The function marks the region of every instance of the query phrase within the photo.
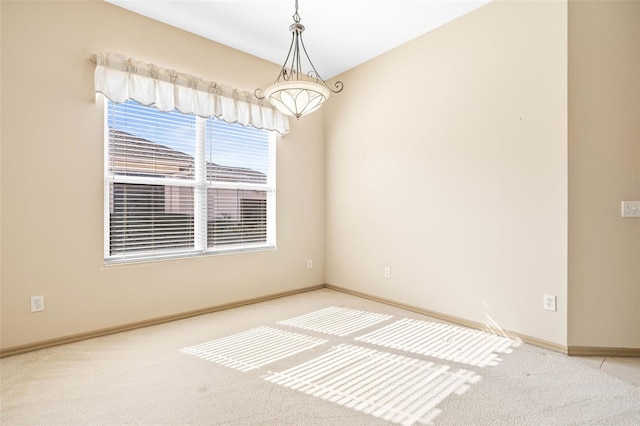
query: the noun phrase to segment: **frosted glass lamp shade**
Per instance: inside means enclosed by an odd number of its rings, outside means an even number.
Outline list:
[[[324,86],[318,83],[307,81],[286,81],[277,83],[265,89],[264,96],[269,99],[271,104],[284,114],[298,118],[316,110],[330,97],[330,91]]]

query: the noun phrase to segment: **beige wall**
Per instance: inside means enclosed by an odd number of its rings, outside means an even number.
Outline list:
[[[569,343],[573,346],[640,347],[640,219],[620,218],[620,200],[640,200],[640,2],[632,1],[584,2],[572,0],[569,5],[569,208]]]
[[[321,111],[299,122],[292,120],[292,133],[277,140],[277,182],[278,188],[277,251],[108,267],[103,266],[103,103],[95,101],[93,90],[93,64],[88,57],[94,51],[113,51],[248,90],[268,84],[279,67],[250,56],[102,2],[1,2],[2,99],[1,146],[2,241],[1,276],[1,348],[6,348],[310,286],[324,283],[324,220],[323,115]],[[35,314],[29,313],[29,297],[45,294],[46,311]],[[306,259],[314,259],[314,269],[306,270]]]
[[[342,75],[346,90],[326,108],[326,278],[328,283],[472,321],[496,324],[503,328],[564,346],[567,342],[567,2],[494,2]],[[558,312],[542,310],[543,293],[557,295]],[[384,266],[391,267],[391,279],[384,279]]]

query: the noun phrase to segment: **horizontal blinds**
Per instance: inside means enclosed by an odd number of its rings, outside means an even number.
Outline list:
[[[207,119],[206,137],[207,143],[206,147],[207,167],[207,180],[214,182],[238,182],[266,184],[269,171],[269,133],[261,130],[226,123],[215,119]]]
[[[109,103],[109,161],[107,173],[115,175],[187,179],[194,179],[194,157],[196,145],[196,117],[173,112],[163,113],[153,108],[144,106],[132,101],[123,104]]]
[[[209,189],[207,199],[209,216],[207,221],[208,247],[216,247],[231,244],[264,243],[267,237],[267,191],[254,191],[219,189]]]
[[[107,197],[105,212],[108,216],[108,222],[105,226],[105,256],[108,261],[126,261],[130,259],[180,256],[232,250],[254,249],[273,245],[274,232],[269,232],[268,226],[273,223],[275,189],[268,184],[274,182],[272,164],[273,137],[267,131],[230,124],[214,119],[205,119],[173,111],[167,113],[129,101],[119,104],[107,100],[107,116],[105,178]]]
[[[193,188],[172,186],[131,184],[125,183],[110,183],[109,187],[112,195],[110,205],[110,221],[109,252],[110,256],[119,256],[165,252],[169,251],[180,252],[194,250],[194,205]]]

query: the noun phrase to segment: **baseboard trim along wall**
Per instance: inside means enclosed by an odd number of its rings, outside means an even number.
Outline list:
[[[239,307],[326,288],[425,315],[461,326],[484,331],[523,341],[525,343],[573,356],[614,357],[640,358],[640,348],[613,348],[605,347],[565,346],[533,337],[488,326],[484,324],[452,316],[387,299],[329,284],[323,284],[295,290],[273,294],[186,312],[118,326],[63,337],[4,349],[0,349],[0,358],[16,355],[46,348],[117,333],[169,322],[228,309]]]
[[[326,288],[364,298],[400,308],[466,327],[489,332],[512,338],[516,338],[528,344],[573,356],[598,357],[640,358],[640,348],[591,347],[579,346],[565,346],[530,336],[505,330],[497,330],[484,324],[448,315],[401,303],[360,292],[351,290],[330,284],[325,284]]]
[[[640,358],[640,348],[621,348],[599,347],[575,346],[568,346],[568,355],[573,356],[596,357],[606,357],[629,358]]]
[[[522,341],[522,342],[554,351],[566,354],[568,353],[568,348],[562,345],[511,331],[494,328],[484,324],[437,312],[379,297],[329,284],[326,284],[326,288],[333,290],[342,292],[367,299],[403,309],[425,315],[461,326],[484,331],[510,338]]]
[[[186,312],[118,326],[53,339],[4,349],[0,349],[0,358],[11,356],[46,348],[93,338],[169,322],[228,309],[244,306],[257,303],[325,288],[323,284],[285,292],[277,293],[260,297],[215,306]]]

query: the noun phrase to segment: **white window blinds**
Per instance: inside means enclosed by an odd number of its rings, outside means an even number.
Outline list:
[[[203,118],[174,111],[165,112],[131,101],[120,103],[105,101],[105,261],[118,262],[198,255],[218,252],[243,251],[275,247],[275,145],[273,132],[228,123],[212,118]]]

